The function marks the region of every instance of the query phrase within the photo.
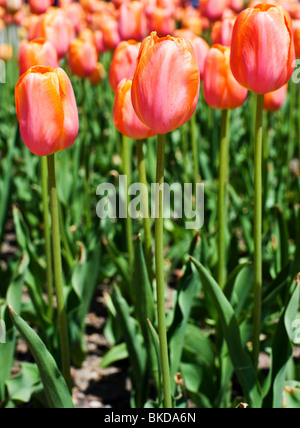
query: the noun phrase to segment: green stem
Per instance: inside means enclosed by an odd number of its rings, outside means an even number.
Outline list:
[[[254,322],[253,331],[253,358],[254,366],[257,367],[258,363],[260,348],[260,337],[262,305],[262,183],[262,164],[263,142],[262,136],[263,134],[263,109],[264,95],[257,95],[256,123],[255,126],[255,161],[254,159],[255,175],[254,184],[255,190],[254,223],[254,314],[253,318]]]
[[[200,179],[199,162],[199,153],[198,149],[197,132],[196,113],[194,113],[190,121],[191,129],[191,138],[192,148],[194,163],[194,191],[196,195],[196,186]]]
[[[83,93],[82,102],[82,123],[83,121],[82,130],[82,138],[83,160],[83,165],[85,176],[84,186],[85,192],[85,213],[86,229],[90,232],[92,225],[92,220],[90,202],[90,188],[89,165],[89,161],[88,132],[88,121],[87,112],[89,111],[89,107],[87,102],[86,93],[87,88],[86,87],[86,79],[82,79],[82,89]]]
[[[131,154],[131,141],[127,137],[123,135],[122,142],[123,146],[122,151],[123,149],[123,173],[127,178],[126,201],[126,214],[127,212],[126,221],[126,231],[127,249],[129,256],[129,260],[131,271],[132,271],[134,260],[133,234],[132,220],[128,213],[129,199],[128,190],[131,184],[132,177]]]
[[[50,196],[50,201],[52,225],[52,246],[53,254],[54,276],[55,285],[57,302],[58,318],[60,338],[60,342],[62,361],[62,373],[67,384],[71,389],[70,359],[69,344],[67,320],[66,307],[63,291],[63,284],[62,265],[59,220],[58,200],[56,184],[55,165],[55,159],[54,155],[48,156],[48,173]]]
[[[143,146],[144,144],[143,140],[136,140],[136,147],[138,167],[139,181],[143,186],[141,194],[142,202],[143,207],[147,207],[147,211],[143,213],[144,236],[145,242],[145,255],[147,268],[150,281],[152,282],[153,277],[152,266],[152,248],[151,225],[149,211],[148,185],[147,180],[145,161],[143,150]]]
[[[47,157],[42,157],[41,161],[42,163],[42,188],[43,210],[44,233],[45,245],[46,267],[46,286],[48,301],[48,316],[51,321],[53,314],[53,286],[52,261],[51,242],[51,238],[49,218],[49,199],[48,176],[48,172]]]
[[[164,264],[163,221],[163,194],[164,174],[165,152],[165,135],[157,135],[157,142],[158,149],[157,156],[157,183],[160,187],[158,196],[156,197],[156,201],[158,204],[158,208],[155,223],[155,251],[156,271],[157,293],[158,332],[159,334],[160,350],[162,369],[162,377],[164,396],[164,404],[165,408],[172,408],[172,401],[168,349],[165,313],[165,292],[164,269]]]
[[[224,288],[226,281],[226,267],[227,263],[226,256],[226,234],[227,212],[227,187],[229,180],[229,110],[222,110],[220,145],[220,154],[219,177],[219,185],[218,208],[218,221],[219,225],[218,244],[218,282],[220,287]]]

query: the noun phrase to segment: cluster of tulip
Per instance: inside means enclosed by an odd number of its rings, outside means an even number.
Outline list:
[[[225,241],[227,217],[226,197],[229,178],[229,112],[242,106],[250,91],[256,94],[255,154],[254,277],[255,301],[253,319],[253,366],[257,367],[260,348],[262,293],[262,155],[263,148],[262,131],[262,109],[273,111],[281,107],[287,95],[288,83],[294,70],[296,57],[300,57],[300,5],[295,1],[284,0],[260,2],[254,1],[245,9],[243,0],[202,0],[198,9],[178,0],[137,0],[129,1],[115,0],[110,3],[99,0],[59,0],[59,7],[53,7],[54,0],[29,0],[28,5],[21,1],[3,0],[0,4],[0,27],[14,23],[22,27],[18,57],[20,70],[20,78],[15,89],[16,109],[22,140],[32,153],[43,158],[44,175],[49,178],[52,221],[53,261],[59,319],[63,372],[66,381],[70,386],[70,363],[66,311],[64,299],[54,155],[72,146],[78,136],[79,122],[76,100],[68,73],[83,79],[87,79],[94,85],[101,83],[107,72],[99,60],[104,52],[111,51],[112,57],[108,72],[109,83],[115,95],[113,118],[117,130],[124,136],[137,141],[137,152],[140,166],[143,160],[143,141],[157,135],[157,183],[164,184],[165,135],[194,120],[201,89],[207,106],[222,111],[221,129],[218,210],[218,284],[223,290],[228,278]],[[163,193],[161,189],[158,200],[158,216],[155,221],[155,255],[157,294],[157,315],[165,408],[172,407],[172,400],[165,314],[165,288],[163,258]],[[145,251],[150,279],[152,280],[152,247],[150,226],[145,219]],[[197,141],[193,148],[194,155],[195,183],[200,179]],[[1,46],[0,57],[7,61],[12,55],[11,47]],[[127,232],[128,251],[131,256],[132,231],[129,220]],[[140,169],[140,181],[145,181],[145,170]],[[48,201],[47,184],[43,190]],[[128,142],[124,138],[124,152]]]

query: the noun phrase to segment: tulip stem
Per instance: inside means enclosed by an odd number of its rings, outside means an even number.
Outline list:
[[[262,305],[262,183],[262,171],[263,137],[263,109],[264,95],[258,95],[257,96],[256,123],[255,126],[255,151],[254,160],[255,174],[254,183],[255,191],[254,214],[254,291],[253,342],[253,358],[254,366],[257,367],[258,363],[260,348],[260,337]]]
[[[143,212],[144,237],[145,241],[145,256],[148,273],[151,284],[153,277],[152,264],[152,249],[151,226],[149,212],[148,186],[147,179],[145,161],[143,150],[144,142],[143,140],[136,140],[136,147],[138,167],[139,181],[143,186],[141,194],[142,202],[145,212]]]
[[[196,111],[191,118],[190,124],[191,126],[191,139],[193,155],[194,163],[194,191],[196,196],[197,183],[198,183],[200,179],[199,160],[199,154],[197,137],[197,133],[196,128],[197,128],[196,117]]]
[[[155,237],[155,253],[156,271],[157,293],[158,332],[159,334],[160,350],[162,370],[162,378],[164,397],[164,408],[172,408],[172,401],[168,349],[165,313],[165,291],[164,268],[164,251],[163,232],[164,228],[163,221],[163,194],[164,174],[165,152],[165,135],[157,135],[157,142],[158,149],[157,154],[157,183],[159,186],[158,195],[156,195],[156,204]]]
[[[63,284],[62,265],[59,220],[58,200],[56,183],[55,166],[55,154],[48,156],[48,172],[50,196],[51,217],[52,223],[52,247],[53,253],[54,275],[57,304],[58,317],[60,340],[62,363],[62,373],[67,384],[71,389],[70,358],[69,344],[66,307],[63,291]]]
[[[223,289],[226,282],[226,267],[227,263],[226,256],[226,233],[227,211],[226,202],[227,196],[227,192],[226,192],[229,179],[229,110],[222,110],[221,126],[220,151],[219,178],[218,214],[219,231],[218,238],[218,284]]]
[[[43,210],[44,233],[45,245],[46,267],[46,286],[48,301],[48,316],[51,321],[53,312],[53,284],[52,263],[51,242],[51,238],[49,218],[49,197],[48,176],[48,172],[47,157],[43,156],[41,160],[42,172],[42,188]]]
[[[123,149],[122,147],[123,154],[122,159],[123,157],[123,173],[127,178],[126,200],[126,229],[127,249],[129,256],[130,271],[132,271],[134,260],[133,234],[132,221],[128,211],[129,201],[128,189],[131,184],[132,175],[131,158],[131,140],[123,135],[122,138]]]

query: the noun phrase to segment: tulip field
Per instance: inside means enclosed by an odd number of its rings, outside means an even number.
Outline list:
[[[174,409],[172,415],[192,416],[191,410],[207,408],[300,408],[300,71],[300,4],[295,0],[252,1],[234,0],[79,0],[0,0],[0,408],[91,408],[114,409]]]

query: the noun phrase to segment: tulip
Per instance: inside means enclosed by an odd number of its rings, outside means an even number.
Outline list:
[[[193,114],[196,108],[199,95],[200,81],[200,76],[193,49],[190,43],[186,40],[169,36],[160,39],[155,32],[146,38],[142,44],[137,62],[137,66],[132,85],[132,100],[134,108],[141,121],[158,134],[165,134],[181,126],[189,120]]]
[[[129,79],[133,78],[135,72],[137,59],[138,57],[140,47],[140,43],[133,40],[121,42],[115,51],[110,67],[109,74],[109,81],[111,86],[114,91],[117,89],[118,85],[124,78]]]
[[[37,14],[41,14],[46,12],[49,8],[49,7],[53,5],[54,1],[55,0],[29,0],[29,4],[31,12],[32,13]]]
[[[212,28],[212,35],[211,33],[213,43],[215,44],[219,44],[225,46],[231,46],[232,34],[235,21],[235,18],[228,18],[221,21],[219,21],[215,22]]]
[[[53,68],[59,68],[58,56],[56,50],[52,44],[44,39],[36,39],[32,41],[27,41],[25,40],[21,42],[19,52],[19,56],[20,76],[30,68],[36,65],[40,65],[49,66]]]
[[[72,23],[67,17],[65,12],[61,9],[50,10],[45,14],[41,15],[40,19],[36,25],[35,37],[42,37],[51,42],[55,47],[57,51],[59,58],[63,58],[68,51],[71,42],[75,36],[75,32],[74,27]]]
[[[201,0],[200,7],[200,11],[203,16],[207,17],[210,21],[220,20],[228,4],[228,0]]]
[[[102,31],[98,30],[97,29],[94,33],[94,43],[96,47],[98,54],[105,52],[105,48],[104,37]]]
[[[196,37],[191,40],[191,41],[194,51],[196,63],[197,63],[201,79],[202,81],[204,73],[204,69],[206,57],[209,51],[209,46],[205,40],[200,37]]]
[[[288,84],[286,84],[279,89],[273,92],[264,95],[264,109],[267,111],[275,111],[279,110],[282,106],[287,96]]]
[[[230,67],[230,48],[219,45],[214,45],[210,50],[206,58],[204,69],[203,84],[203,91],[205,100],[212,108],[219,109],[234,109],[242,105],[246,99],[248,91],[237,82],[232,73]]]
[[[121,40],[118,28],[118,24],[116,20],[111,18],[109,18],[102,21],[99,30],[101,30],[103,34],[104,45],[107,50],[114,50],[118,46],[121,41]]]
[[[89,80],[92,85],[96,85],[102,82],[106,75],[106,72],[104,66],[100,63],[98,62],[95,69],[94,70],[88,77]]]
[[[242,11],[238,16],[233,30],[231,50],[231,66],[233,74],[239,83],[248,89],[258,94],[263,94],[275,91],[287,83],[293,73],[295,56],[291,19],[285,10],[281,7],[271,5],[262,4]]]
[[[294,28],[294,32],[293,30],[294,36],[295,54],[298,59],[300,58],[300,21],[297,21],[297,23],[298,23],[296,28]]]
[[[231,67],[233,74],[239,83],[257,94],[256,99],[255,144],[254,157],[254,247],[254,301],[253,324],[253,363],[257,368],[260,349],[260,336],[262,305],[262,209],[263,205],[262,194],[263,178],[262,174],[263,140],[262,136],[263,122],[263,112],[264,94],[275,91],[287,83],[293,73],[295,56],[295,50],[293,38],[291,18],[282,7],[268,4],[260,4],[254,7],[246,9],[238,15],[233,31],[231,49]]]
[[[2,44],[4,45],[0,45],[0,60],[5,61],[10,61],[13,57],[13,46],[9,44]]]
[[[149,24],[149,32],[156,32],[161,37],[163,37],[173,33],[176,27],[175,22],[173,15],[173,12],[167,9],[165,9],[158,7],[152,11],[148,14]]]
[[[14,13],[21,9],[23,2],[23,0],[6,0],[6,7],[9,12]]]
[[[78,115],[76,102],[72,86],[66,73],[60,68],[54,69],[44,66],[34,66],[21,76],[16,86],[15,93],[17,115],[20,127],[21,136],[25,144],[31,152],[38,156],[47,156],[63,150],[71,146],[77,137],[79,125]]]
[[[137,41],[142,41],[147,34],[148,30],[146,16],[144,10],[144,4],[139,1],[133,1],[131,2],[122,4],[119,10],[119,14],[118,23],[119,33],[122,40],[128,40],[133,39]]]
[[[229,6],[233,11],[238,13],[239,12],[243,9],[244,5],[244,0],[230,0],[229,2]]]
[[[87,77],[94,71],[97,65],[98,57],[97,51],[95,45],[89,41],[78,38],[73,40],[70,45],[68,59],[68,64],[72,73],[77,76],[82,78]]]
[[[140,121],[135,112],[132,105],[131,97],[132,79],[123,79],[118,86],[116,93],[113,114],[114,121],[115,125],[119,132],[128,137],[134,139],[146,139],[154,136],[155,134],[152,130]]]
[[[218,222],[219,226],[218,245],[218,284],[222,289],[226,282],[226,219],[227,215],[226,196],[226,188],[229,178],[228,174],[229,166],[229,127],[228,110],[237,108],[243,104],[246,99],[248,91],[237,82],[233,76],[230,67],[230,48],[219,45],[213,45],[206,58],[204,69],[203,82],[203,92],[206,102],[213,108],[222,110],[220,153],[219,188],[218,207]]]

